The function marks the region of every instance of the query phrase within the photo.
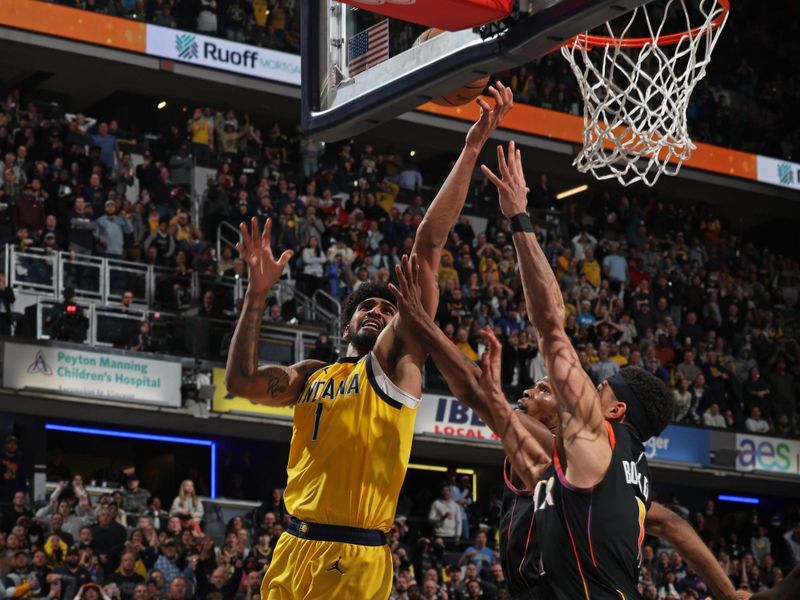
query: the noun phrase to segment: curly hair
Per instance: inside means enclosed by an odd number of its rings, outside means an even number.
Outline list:
[[[675,412],[675,398],[662,379],[640,368],[629,366],[620,370],[619,374],[625,381],[627,385],[635,395],[645,414],[654,436],[660,434],[671,421]]]
[[[386,284],[372,281],[369,281],[362,284],[344,300],[342,306],[341,325],[342,333],[350,322],[359,305],[364,301],[373,297],[385,299],[396,306],[397,302],[396,298],[389,288]]]

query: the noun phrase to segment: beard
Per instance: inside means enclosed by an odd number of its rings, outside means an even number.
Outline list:
[[[371,351],[375,345],[381,332],[371,329],[363,327],[354,334],[350,336],[348,342],[365,353]]]

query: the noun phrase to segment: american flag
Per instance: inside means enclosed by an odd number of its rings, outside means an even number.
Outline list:
[[[389,19],[385,19],[352,37],[348,42],[348,52],[349,74],[352,77],[368,68],[388,59],[389,55]]]

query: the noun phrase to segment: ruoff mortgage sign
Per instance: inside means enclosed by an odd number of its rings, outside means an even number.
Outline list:
[[[181,406],[181,363],[139,357],[134,354],[119,355],[61,347],[3,342],[3,386],[12,389],[43,390],[84,397],[102,398],[174,407]]]
[[[189,32],[148,24],[146,32],[146,54],[202,66],[300,86],[300,56]]]

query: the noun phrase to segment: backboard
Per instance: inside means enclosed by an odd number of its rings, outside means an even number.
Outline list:
[[[340,3],[335,0],[301,0],[301,94],[302,126],[307,133],[328,141],[343,139],[376,126],[431,100],[478,79],[527,63],[556,49],[573,37],[648,2],[644,0],[515,0],[512,13],[505,19],[474,28],[445,32],[418,45],[413,42],[426,28],[417,14],[412,15],[413,23],[380,14],[383,5],[392,8],[386,14],[397,15],[398,1],[373,6],[374,12]],[[380,62],[373,61],[365,65],[356,61],[353,50],[367,35],[382,43]],[[403,0],[406,10],[425,10],[413,5],[416,0]]]

